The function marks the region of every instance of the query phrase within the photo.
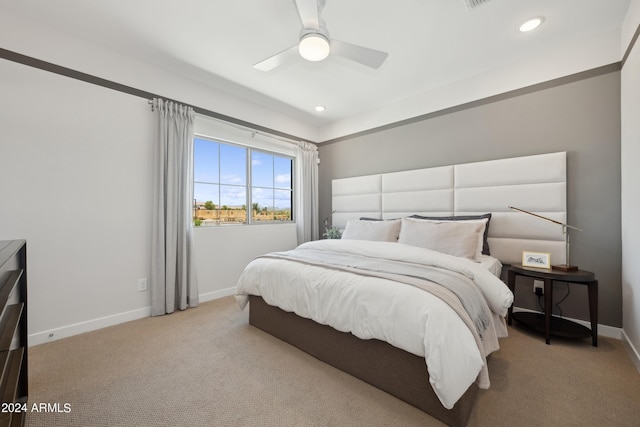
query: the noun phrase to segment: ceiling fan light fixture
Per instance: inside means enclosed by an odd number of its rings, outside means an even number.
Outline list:
[[[315,62],[324,60],[330,54],[330,47],[328,39],[320,33],[309,33],[301,37],[298,48],[300,55],[306,60]]]

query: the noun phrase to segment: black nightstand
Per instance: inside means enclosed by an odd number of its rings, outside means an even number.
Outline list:
[[[517,275],[535,278],[544,282],[544,314],[525,312],[519,312],[513,313],[513,305],[508,310],[508,324],[511,325],[513,319],[535,330],[545,333],[546,343],[550,344],[551,335],[569,338],[583,338],[591,336],[593,346],[597,346],[598,302],[598,282],[595,278],[594,273],[581,270],[571,271],[549,270],[525,267],[521,265],[512,265],[508,271],[507,285],[515,295],[515,283]],[[552,315],[552,303],[553,281],[559,281],[580,284],[588,286],[589,306],[591,329],[585,327],[569,320]]]

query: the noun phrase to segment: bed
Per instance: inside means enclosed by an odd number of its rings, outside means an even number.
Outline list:
[[[246,267],[237,285],[236,297],[242,307],[249,305],[251,324],[421,409],[449,425],[466,425],[479,387],[488,388],[490,384],[486,358],[499,348],[498,339],[507,335],[504,316],[514,297],[499,277],[502,264],[518,263],[523,249],[550,252],[553,259],[561,261],[565,252],[563,231],[510,210],[507,206],[515,206],[566,222],[566,152],[540,155],[334,180],[332,184],[333,225],[344,230],[343,239],[308,242],[293,250],[259,257]]]

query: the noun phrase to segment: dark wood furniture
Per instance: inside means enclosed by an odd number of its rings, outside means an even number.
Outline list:
[[[0,396],[2,396],[2,409],[0,413],[0,426],[24,426],[28,393],[27,330],[27,276],[26,266],[27,256],[27,248],[25,240],[13,240],[11,241],[0,241],[0,364],[1,371],[0,386]]]
[[[450,410],[443,407],[430,385],[425,359],[392,346],[385,342],[373,339],[364,341],[349,333],[345,333],[267,304],[261,297],[250,295],[249,323],[284,341],[293,345],[317,358],[374,386],[416,407],[451,426],[466,426],[479,388],[474,383]]]
[[[508,324],[511,325],[513,319],[540,332],[544,332],[547,344],[550,344],[551,335],[569,338],[580,338],[591,337],[593,346],[597,346],[598,302],[598,283],[593,272],[580,270],[570,271],[552,270],[524,267],[520,265],[512,265],[508,271],[507,284],[515,296],[515,284],[517,276],[524,276],[544,281],[544,314],[527,312],[513,312],[513,304],[508,311]],[[553,287],[553,281],[579,284],[588,286],[589,308],[591,329],[585,327],[569,320],[552,315]]]

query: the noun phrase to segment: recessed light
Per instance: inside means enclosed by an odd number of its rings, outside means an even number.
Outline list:
[[[545,19],[541,17],[537,17],[532,19],[531,19],[522,24],[519,28],[519,31],[524,32],[528,32],[533,30],[537,28],[541,25],[544,20]]]
[[[319,105],[314,107],[315,111],[320,112],[322,112],[326,110],[325,106]]]

